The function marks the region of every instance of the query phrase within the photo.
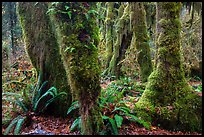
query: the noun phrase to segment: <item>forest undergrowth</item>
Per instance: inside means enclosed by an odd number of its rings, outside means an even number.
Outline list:
[[[102,89],[100,98],[101,112],[102,113],[105,125],[105,134],[133,135],[202,135],[199,133],[193,132],[195,133],[176,131],[170,131],[163,129],[157,125],[148,126],[144,121],[140,121],[134,117],[134,105],[139,99],[143,92],[145,88],[145,84],[142,84],[140,78],[134,79],[129,78],[131,77],[124,77],[117,80],[101,79],[101,85]],[[2,94],[2,134],[4,134],[6,129],[12,120],[22,112],[18,105],[8,100],[5,93],[16,93],[24,96],[26,90],[29,91],[30,96],[33,86],[37,80],[37,75],[35,70],[29,61],[20,57],[8,70],[2,72],[3,93]],[[59,118],[51,116],[47,116],[46,114],[40,115],[32,115],[29,124],[26,123],[22,125],[21,129],[19,134],[40,135],[80,135],[80,130],[79,123],[76,123],[76,119],[79,114],[75,109],[75,113],[71,113],[65,118]],[[197,77],[188,79],[190,85],[197,91],[196,93],[202,96],[202,80]],[[15,131],[14,130],[15,125],[11,131]],[[13,134],[13,132],[9,132],[8,134]],[[22,101],[23,97],[18,100]],[[112,124],[114,121],[116,125]],[[11,99],[15,99],[13,96]]]

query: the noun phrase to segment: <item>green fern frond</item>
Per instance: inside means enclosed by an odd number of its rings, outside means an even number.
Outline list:
[[[34,88],[32,98],[32,104],[35,102],[37,97],[35,96],[39,94],[36,93],[40,90],[39,89],[40,86],[42,73],[40,71],[39,77],[38,75],[38,80],[36,86]]]
[[[126,114],[126,116],[129,116],[134,120],[132,121],[137,122],[145,127],[146,129],[150,129],[150,124],[146,122],[145,121],[140,119],[134,115],[130,114]]]
[[[28,110],[28,109],[23,102],[18,99],[20,98],[15,98],[16,100],[16,104],[20,106],[23,110],[25,112],[29,111]]]
[[[8,95],[14,97],[15,99],[9,97],[5,98],[3,98],[3,100],[15,103],[20,107],[21,107],[24,112],[27,112],[28,110],[23,102],[18,99],[21,97],[20,95],[16,93],[12,93],[6,92],[7,93],[3,93],[3,95]]]
[[[21,95],[17,93],[8,92],[4,92],[3,94],[2,92],[2,96],[7,95],[8,96],[21,97]]]
[[[108,119],[111,124],[113,131],[114,135],[118,135],[118,130],[115,122],[114,119],[111,118],[107,116],[102,116],[102,119]]]
[[[71,126],[70,131],[74,131],[75,128],[80,125],[81,117],[78,117],[73,123]]]
[[[74,101],[69,108],[67,112],[67,115],[72,111],[78,108],[79,108],[79,106],[78,101]]]
[[[125,113],[130,113],[130,109],[126,107],[117,107],[111,112],[117,111],[115,110],[123,111]]]
[[[43,82],[43,83],[39,89],[35,89],[34,93],[35,92],[36,92],[33,97],[33,104],[35,104],[40,97],[40,96],[42,92],[42,88],[46,85],[48,81],[47,81]]]
[[[2,119],[2,125],[6,125],[9,124],[10,120],[11,122],[11,118],[6,118]]]
[[[123,117],[117,114],[114,116],[114,118],[116,122],[117,127],[120,128],[122,124],[123,120]]]
[[[4,135],[6,135],[10,132],[12,128],[18,121],[21,117],[20,115],[18,116],[12,120],[8,127],[6,129],[4,133]]]
[[[25,121],[26,117],[21,117],[23,118],[19,119],[17,123],[14,131],[14,135],[18,135],[22,126],[23,122]]]
[[[41,110],[40,112],[43,112],[46,107],[47,109],[47,106],[55,100],[57,100],[60,96],[64,95],[68,95],[66,94],[68,93],[62,92],[58,94],[52,98],[47,101],[46,101],[45,105]]]
[[[49,90],[47,91],[39,98],[35,104],[33,104],[34,106],[33,110],[36,111],[37,109],[37,107],[40,101],[48,95],[50,94],[51,95],[54,97],[54,94],[50,91],[52,90]]]

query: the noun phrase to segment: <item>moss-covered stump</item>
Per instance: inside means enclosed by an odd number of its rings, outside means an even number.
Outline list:
[[[87,2],[77,2],[79,3],[71,2],[67,2],[65,3],[60,3],[51,7],[56,9],[56,11],[65,11],[65,7],[67,6],[70,8],[65,12],[71,12],[71,21],[68,14],[58,13],[51,16],[53,22],[56,26],[58,37],[58,41],[61,46],[61,55],[62,53],[65,68],[68,75],[69,82],[74,99],[79,101],[79,107],[81,118],[81,134],[90,135],[100,134],[103,124],[102,117],[99,110],[98,104],[96,103],[101,90],[99,78],[100,71],[99,67],[98,60],[97,46],[99,42],[99,36],[98,38],[99,29],[97,26],[96,21],[95,14],[90,12],[95,10],[96,4]]]
[[[48,9],[48,4],[41,2],[35,3],[37,2],[19,2],[17,10],[23,32],[25,42],[26,50],[29,56],[33,66],[37,69],[38,74],[42,73],[41,83],[48,81],[47,85],[44,89],[45,91],[52,86],[55,86],[59,92],[66,92],[67,96],[52,104],[48,110],[51,115],[61,116],[65,116],[67,109],[71,102],[70,88],[67,81],[66,72],[62,62],[60,53],[59,52],[59,46],[50,22],[49,16],[46,13]]]
[[[184,73],[182,65],[180,49],[180,27],[181,27],[179,19],[180,3],[166,2],[159,2],[157,5],[158,14],[157,18],[159,22],[158,26],[159,34],[157,46],[158,46],[158,61],[157,66],[154,71],[150,74],[146,88],[143,94],[137,103],[135,109],[139,117],[152,123],[160,124],[164,128],[172,130],[193,131],[202,132],[202,97],[196,94],[188,84],[184,77]]]
[[[136,42],[137,56],[137,60],[139,64],[140,68],[140,73],[142,82],[147,82],[147,80],[153,69],[151,60],[149,43],[150,39],[148,35],[147,29],[146,16],[145,10],[143,4],[143,2],[132,2],[131,5],[131,25],[133,29],[133,33],[134,33],[136,39],[135,44]]]

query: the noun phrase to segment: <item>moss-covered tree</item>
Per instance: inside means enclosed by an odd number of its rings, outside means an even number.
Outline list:
[[[113,28],[114,20],[114,11],[113,13],[114,7],[114,2],[107,2],[106,5],[107,7],[106,18],[105,22],[106,26],[106,34],[105,32],[106,36],[105,34],[106,42],[106,68],[108,68],[113,52],[113,33],[114,29],[113,31],[114,26]]]
[[[147,30],[150,37],[149,43],[150,49],[151,58],[153,58],[152,63],[153,67],[155,67],[155,60],[156,56],[155,55],[157,50],[155,45],[156,35],[156,2],[143,2],[146,13],[146,14]]]
[[[121,76],[121,65],[123,65],[119,62],[121,61],[125,58],[125,54],[126,50],[130,45],[132,37],[132,33],[130,30],[129,10],[129,6],[128,2],[127,4],[122,3],[119,8],[118,11],[118,15],[115,26],[116,26],[115,31],[116,29],[116,41],[114,42],[113,49],[113,53],[108,67],[106,71],[107,71],[106,74],[108,74],[110,76],[115,76],[117,80],[118,77]]]
[[[133,32],[136,38],[136,47],[138,54],[137,60],[139,64],[140,68],[140,73],[142,82],[147,82],[147,79],[151,73],[153,68],[152,69],[152,65],[150,53],[149,41],[150,39],[147,30],[146,19],[146,15],[143,3],[141,2],[131,2],[131,20]]]
[[[67,109],[71,102],[71,98],[69,86],[67,81],[66,72],[63,65],[59,51],[59,47],[53,30],[50,21],[49,17],[46,13],[48,9],[47,3],[39,2],[40,3],[32,2],[19,2],[17,10],[19,16],[24,38],[26,49],[31,61],[33,66],[37,69],[38,75],[41,74],[41,83],[48,80],[48,83],[44,89],[44,90],[48,90],[51,86],[55,86],[59,92],[67,92],[67,97],[61,99],[51,105],[48,110],[52,115],[57,115],[65,116]]]
[[[138,116],[151,122],[155,121],[163,127],[168,129],[175,130],[195,131],[202,132],[202,98],[197,94],[192,89],[188,84],[184,76],[184,72],[183,70],[180,50],[181,46],[180,41],[180,34],[181,26],[180,22],[179,15],[181,4],[174,2],[158,2],[157,5],[158,15],[157,13],[158,33],[157,45],[158,47],[158,62],[156,67],[150,75],[146,88],[143,94],[139,100],[136,104],[136,109]]]
[[[101,90],[99,78],[100,70],[98,63],[98,59],[97,46],[99,42],[99,29],[96,22],[96,13],[95,15],[96,7],[96,3],[92,2],[62,2],[54,5],[50,7],[55,9],[56,14],[51,15],[53,22],[56,26],[56,32],[58,35],[58,41],[60,45],[64,63],[65,68],[68,75],[69,83],[74,95],[75,99],[79,101],[79,107],[81,118],[81,134],[90,135],[100,134],[103,124],[102,117],[100,113],[98,103],[97,105],[97,100]]]

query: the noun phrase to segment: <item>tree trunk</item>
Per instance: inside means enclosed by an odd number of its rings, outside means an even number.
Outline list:
[[[14,42],[14,22],[13,18],[14,14],[12,10],[13,8],[13,3],[11,2],[8,3],[9,12],[9,16],[10,28],[10,32],[11,44],[13,57],[15,58],[15,51],[16,53]]]
[[[143,94],[139,100],[136,104],[136,110],[139,118],[152,122],[155,122],[163,127],[167,129],[175,130],[194,131],[202,132],[202,97],[195,93],[187,82],[184,76],[183,66],[182,68],[183,63],[181,59],[181,54],[180,47],[181,49],[180,39],[180,35],[181,25],[179,15],[181,4],[174,2],[158,2],[157,5],[157,26],[159,31],[158,34],[157,44],[158,48],[158,62],[156,67],[149,77],[149,81]]]
[[[138,54],[137,60],[139,64],[140,68],[140,73],[142,82],[147,82],[147,80],[152,71],[152,65],[150,52],[149,41],[150,41],[147,30],[146,19],[146,15],[143,4],[142,2],[131,2],[131,6],[132,14],[131,20],[132,24],[133,32],[135,34],[136,40],[136,47]]]
[[[52,115],[57,115],[66,116],[67,109],[71,102],[71,95],[66,75],[66,71],[65,71],[59,50],[59,46],[50,22],[49,17],[46,13],[48,9],[47,4],[42,2],[37,3],[35,2],[19,2],[18,5],[18,12],[23,32],[24,39],[26,44],[26,50],[31,60],[32,64],[37,70],[38,74],[42,73],[42,77],[41,82],[48,81],[47,85],[44,89],[44,91],[48,90],[52,86],[57,88],[58,92],[63,92],[63,91],[67,93],[67,95],[64,99],[60,98],[59,102],[54,102],[48,110]]]
[[[105,20],[106,24],[106,37],[105,35],[106,39],[106,68],[108,68],[113,52],[113,30],[114,12],[113,13],[114,6],[114,2],[108,2],[106,3],[107,5],[106,22]]]
[[[18,36],[17,31],[17,20],[16,7],[16,2],[14,2],[13,9],[13,17],[14,31],[13,29],[14,33],[13,31],[14,35],[14,42],[15,48],[14,46],[16,52],[18,50],[18,46],[17,37]]]
[[[122,4],[119,9],[118,14],[118,20],[116,26],[116,30],[117,38],[113,48],[113,54],[107,70],[107,74],[111,76],[115,76],[117,80],[121,74],[121,70],[120,72],[121,66],[120,61],[125,58],[125,54],[126,50],[130,45],[132,36],[132,32],[130,30],[129,22],[130,24],[129,17],[129,5],[127,5],[124,9],[124,5]]]
[[[75,99],[79,101],[79,107],[81,118],[81,134],[86,135],[92,135],[99,134],[102,129],[103,123],[101,114],[99,111],[99,107],[97,103],[98,98],[101,89],[100,84],[99,77],[100,71],[99,67],[98,60],[97,46],[99,42],[99,29],[96,23],[96,18],[95,14],[89,12],[95,10],[96,10],[96,3],[82,2],[65,2],[54,6],[50,8],[56,8],[56,11],[65,11],[71,13],[71,17],[63,13],[59,13],[51,15],[53,22],[56,25],[59,43],[61,47],[61,52],[68,77],[71,90],[74,95]],[[67,6],[70,8],[66,11],[65,6]]]

